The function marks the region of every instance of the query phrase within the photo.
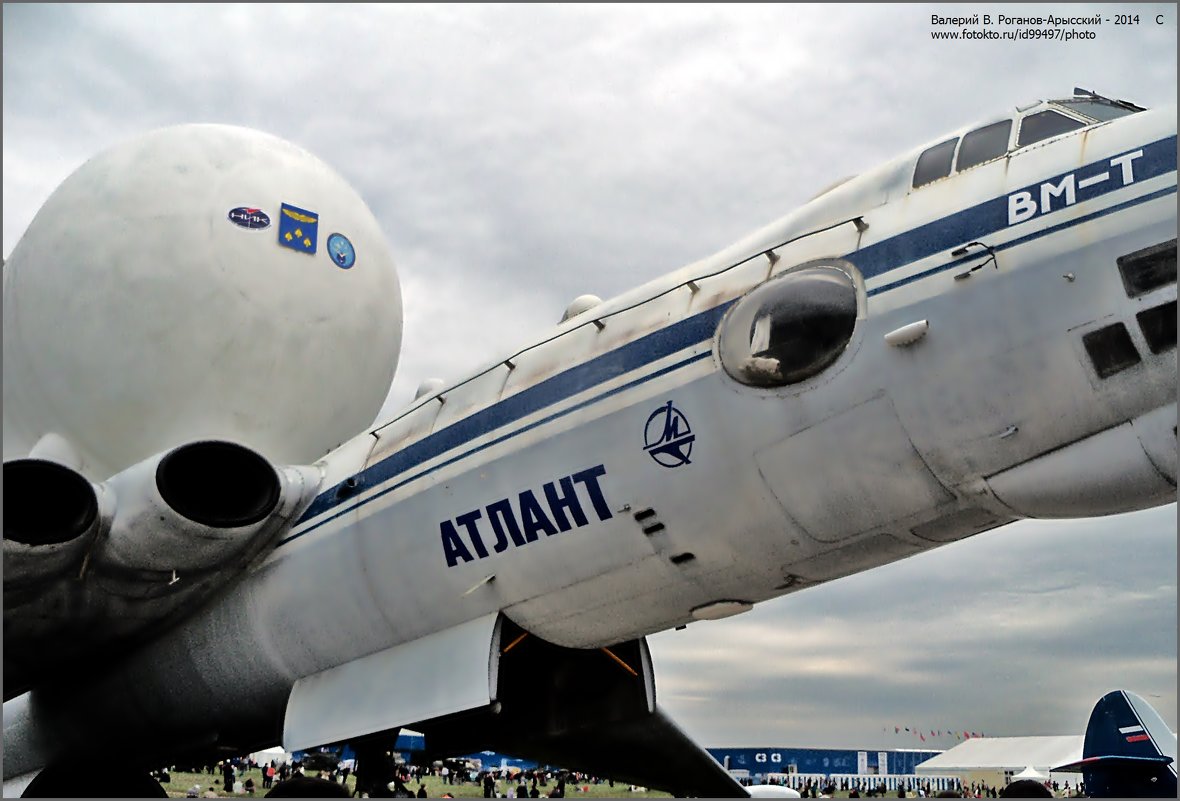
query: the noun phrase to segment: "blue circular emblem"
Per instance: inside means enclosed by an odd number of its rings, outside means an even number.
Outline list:
[[[356,255],[352,244],[344,235],[337,233],[332,233],[327,240],[327,249],[334,263],[342,269],[350,269],[355,262]]]
[[[648,417],[645,427],[645,450],[661,466],[673,468],[690,463],[690,456],[695,437],[684,414],[672,404],[671,400],[664,405],[658,408]]]
[[[227,219],[231,222],[240,227],[252,230],[261,230],[270,226],[271,221],[268,215],[260,209],[249,207],[236,207],[228,212]]]

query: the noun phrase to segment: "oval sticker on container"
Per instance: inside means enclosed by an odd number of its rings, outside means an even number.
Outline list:
[[[334,263],[342,269],[350,269],[355,262],[356,254],[351,242],[344,236],[338,233],[333,233],[328,237],[327,244],[328,251]]]
[[[252,230],[260,230],[268,228],[271,223],[269,216],[260,209],[248,207],[238,207],[229,211],[226,219],[240,227]]]

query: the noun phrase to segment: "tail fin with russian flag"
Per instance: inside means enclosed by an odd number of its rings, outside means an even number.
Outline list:
[[[1087,794],[1091,797],[1150,797],[1177,798],[1176,737],[1153,707],[1134,693],[1117,689],[1102,697],[1095,706],[1086,731],[1081,761],[1058,767],[1054,771],[1081,772]]]

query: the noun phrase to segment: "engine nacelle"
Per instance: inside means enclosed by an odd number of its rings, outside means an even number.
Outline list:
[[[277,464],[309,464],[371,424],[388,394],[400,346],[402,322],[400,288],[392,257],[378,222],[357,193],[323,162],[296,146],[260,132],[220,125],[187,125],[153,132],[95,156],[66,179],[42,207],[6,261],[3,274],[4,458],[24,458],[47,432],[55,432],[77,448],[79,472],[97,482],[179,443],[217,438],[241,442]]]
[[[236,443],[201,440],[146,459],[97,487],[69,468],[49,460],[29,459],[5,463],[6,503],[4,553],[5,698],[13,697],[82,654],[117,655],[120,643],[185,616],[264,557],[277,538],[289,529],[317,494],[323,477],[318,467],[275,467],[259,454]]]
[[[98,548],[96,570],[101,574],[113,568],[117,575],[140,571],[181,574],[211,570],[236,558],[251,542],[270,539],[267,533],[286,528],[312,499],[320,483],[319,469],[311,467],[274,467],[259,454],[238,444],[221,441],[205,441],[188,444],[144,461],[120,473],[109,482],[119,501],[108,539]]]
[[[6,605],[13,601],[13,592],[77,571],[98,536],[109,528],[115,510],[113,492],[101,486],[96,486],[74,470],[52,461],[32,458],[6,462],[3,467],[5,492],[3,556],[4,560],[4,590]]]

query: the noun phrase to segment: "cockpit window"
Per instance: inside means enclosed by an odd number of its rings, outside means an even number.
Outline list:
[[[958,156],[957,170],[963,170],[1004,155],[1007,151],[1012,121],[1008,119],[975,130],[964,135]]]
[[[955,149],[958,139],[954,138],[934,146],[923,152],[918,160],[914,175],[912,186],[916,188],[947,176],[950,172]]]
[[[1075,99],[1057,100],[1053,102],[1097,121],[1104,122],[1132,114],[1144,109],[1130,106],[1130,104],[1122,105],[1102,99],[1083,98],[1085,99]]]
[[[1066,116],[1055,111],[1047,110],[1025,116],[1021,121],[1018,138],[1017,146],[1022,147],[1074,130],[1085,127],[1086,123]]]

